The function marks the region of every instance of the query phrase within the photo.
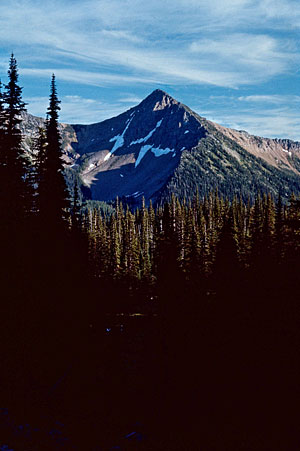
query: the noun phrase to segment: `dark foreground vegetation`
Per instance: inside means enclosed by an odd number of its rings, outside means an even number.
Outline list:
[[[69,195],[65,186],[57,121],[59,105],[53,76],[46,129],[41,130],[36,140],[36,161],[27,161],[21,146],[22,137],[18,128],[20,113],[24,108],[18,83],[16,63],[13,56],[10,61],[9,80],[0,99],[1,317],[1,373],[0,443],[16,450],[113,450],[289,450],[296,449],[298,436],[299,384],[299,329],[300,201],[293,196],[287,206],[282,204],[280,195],[275,200],[269,195],[257,195],[253,205],[234,197],[230,202],[213,193],[206,198],[180,202],[175,198],[161,206],[143,206],[134,212],[117,201],[112,214],[104,214],[98,209],[82,209],[78,187]]]

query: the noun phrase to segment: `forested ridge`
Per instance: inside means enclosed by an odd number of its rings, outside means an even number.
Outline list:
[[[180,202],[174,195],[171,201],[155,208],[145,205],[132,211],[117,199],[112,213],[102,213],[101,208],[88,209],[81,217],[81,226],[88,239],[88,250],[90,271],[96,280],[122,287],[133,292],[143,286],[157,294],[158,285],[162,274],[168,272],[171,278],[173,273],[181,275],[179,284],[191,286],[195,294],[199,290],[214,296],[225,289],[220,280],[221,273],[227,271],[224,283],[231,281],[233,288],[240,284],[241,275],[250,282],[252,276],[263,284],[274,281],[276,271],[282,271],[282,279],[286,279],[284,272],[287,266],[289,274],[295,266],[299,248],[299,201],[293,194],[288,205],[283,205],[281,195],[275,200],[270,194],[257,195],[253,203],[244,201],[236,196],[232,202],[215,192],[201,200],[198,195],[190,201]],[[172,286],[178,282],[175,277]]]
[[[161,205],[131,209],[116,199],[113,209],[104,211],[95,206],[83,205],[80,191],[76,182],[70,194],[66,188],[58,123],[59,104],[54,75],[51,81],[46,127],[40,130],[34,142],[36,159],[30,161],[24,153],[19,125],[21,112],[25,109],[19,84],[16,60],[12,54],[8,74],[9,81],[0,94],[0,106],[1,314],[1,404],[17,414],[25,422],[44,415],[62,415],[67,423],[69,441],[64,449],[113,449],[105,434],[111,428],[110,436],[119,435],[126,417],[135,418],[139,415],[146,426],[148,439],[135,448],[125,445],[122,449],[165,449],[245,450],[268,449],[276,441],[272,449],[292,449],[298,425],[291,409],[296,408],[299,395],[298,373],[299,335],[300,201],[296,192],[285,205],[280,198],[264,193],[256,195],[254,202],[238,196],[229,201],[215,190],[206,196],[183,200],[175,197]],[[144,345],[154,359],[143,363],[135,393],[128,390],[130,377],[120,380],[122,353],[113,341],[104,341],[107,314],[140,313],[155,317]],[[86,374],[109,366],[109,358],[115,362],[110,372],[94,381],[93,394],[88,401],[75,390],[68,396],[68,371],[76,364],[78,381],[88,381]],[[57,449],[56,444],[11,433],[8,443],[18,449],[25,444],[32,449]],[[87,424],[81,431],[82,419],[77,413],[85,409],[91,411],[101,435]],[[57,408],[56,393],[62,384],[67,403],[61,411]],[[97,348],[102,349],[96,365],[93,359]],[[92,337],[91,327],[98,331]]]

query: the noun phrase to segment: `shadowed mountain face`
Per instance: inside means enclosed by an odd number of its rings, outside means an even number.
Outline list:
[[[228,129],[213,123],[199,116],[161,90],[155,90],[137,106],[114,118],[102,122],[89,125],[71,125],[61,124],[62,142],[66,161],[80,172],[83,183],[89,187],[92,199],[108,201],[118,197],[139,203],[143,195],[147,203],[151,199],[157,201],[174,193],[180,197],[191,197],[197,189],[201,195],[217,187],[220,192],[231,197],[237,192],[246,197],[256,192],[268,190],[276,194],[280,189],[284,196],[289,196],[291,192],[300,190],[300,143],[284,140],[274,140],[252,136],[245,132]],[[28,136],[43,121],[26,114],[22,132]]]

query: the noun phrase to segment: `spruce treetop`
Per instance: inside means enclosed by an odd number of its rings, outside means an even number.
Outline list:
[[[58,99],[55,79],[55,75],[53,73],[52,75],[50,90],[49,105],[49,106],[47,110],[47,115],[49,119],[50,124],[52,122],[57,123],[58,119],[58,112],[60,108],[59,104],[61,103]]]
[[[8,123],[8,130],[16,132],[15,128],[22,120],[18,117],[22,111],[26,111],[25,105],[27,104],[22,101],[22,88],[18,84],[18,74],[17,63],[13,53],[10,59],[8,74],[9,82],[5,86],[5,91],[3,95],[3,100],[6,105],[7,103]]]
[[[1,130],[4,126],[5,122],[6,114],[4,106],[4,98],[2,90],[2,83],[0,79],[0,128]]]

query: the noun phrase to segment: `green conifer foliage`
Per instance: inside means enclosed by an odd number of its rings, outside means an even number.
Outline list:
[[[138,237],[136,232],[135,223],[135,216],[130,212],[129,207],[127,207],[123,224],[123,238],[122,255],[123,271],[127,276],[129,281],[133,281],[139,277],[139,244]]]
[[[264,196],[264,212],[262,232],[263,236],[262,240],[264,248],[264,251],[272,260],[274,248],[274,243],[275,221],[275,205],[272,197],[270,193]]]
[[[142,201],[141,214],[140,242],[141,268],[141,277],[145,279],[149,279],[151,272],[150,244],[150,230],[149,215],[148,211],[145,206],[145,200],[144,197]]]
[[[279,193],[278,198],[276,203],[275,218],[275,249],[276,259],[279,265],[281,263],[284,251],[284,212],[281,193]]]
[[[258,194],[255,199],[254,205],[252,209],[251,224],[250,223],[251,237],[251,254],[250,258],[252,266],[258,270],[261,264],[262,239],[263,217],[264,216],[262,199],[260,195]]]
[[[4,107],[4,99],[2,89],[2,83],[0,79],[0,165],[3,165],[4,161],[2,163],[2,159],[4,156],[4,147],[5,131],[6,117],[7,119],[6,111]]]
[[[6,194],[6,186],[8,175],[7,160],[8,158],[6,144],[6,124],[7,116],[6,111],[4,107],[4,97],[2,91],[2,84],[0,80],[0,205],[3,214],[5,205],[4,203]]]
[[[110,219],[109,234],[110,252],[109,263],[110,273],[113,278],[117,278],[120,276],[120,272],[121,266],[120,267],[121,259],[121,239],[120,235],[118,231],[118,225],[117,220],[115,214],[113,214]]]
[[[60,109],[57,94],[54,74],[51,81],[50,99],[47,116],[48,115],[46,131],[46,136],[47,142],[39,187],[40,209],[40,218],[45,227],[46,227],[54,232],[60,229],[64,228],[67,215],[67,210],[69,206],[68,198],[68,194],[64,177],[64,170],[61,146],[61,139],[58,126],[58,113]]]
[[[235,286],[235,282],[239,280],[239,269],[240,267],[238,258],[236,238],[236,231],[233,212],[233,208],[231,206],[228,214],[225,215],[224,220],[216,250],[216,256],[213,270],[213,274],[215,281],[215,286],[218,294],[223,293],[223,295],[228,297],[233,294],[233,290]]]
[[[1,154],[0,159],[0,180],[0,199],[1,209],[5,216],[5,220],[8,226],[11,230],[20,225],[30,207],[29,191],[27,186],[26,171],[28,168],[28,162],[24,155],[24,152],[21,146],[22,136],[18,126],[22,120],[20,116],[25,109],[25,104],[22,100],[22,89],[18,84],[18,73],[16,60],[12,54],[10,60],[8,75],[9,80],[5,87],[4,92],[0,100],[0,147]]]

